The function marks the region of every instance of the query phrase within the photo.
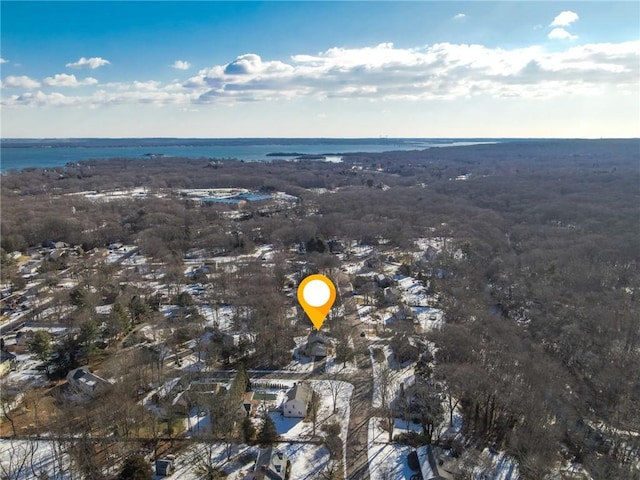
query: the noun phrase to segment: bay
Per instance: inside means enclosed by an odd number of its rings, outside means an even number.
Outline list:
[[[250,161],[270,161],[282,158],[289,158],[295,154],[313,155],[364,152],[370,153],[397,150],[418,150],[435,147],[474,145],[484,143],[496,143],[491,139],[389,139],[380,139],[3,139],[0,143],[0,171],[19,170],[27,168],[51,168],[92,159],[125,158],[148,158],[151,162],[155,156],[185,158],[230,159]],[[274,157],[274,153],[290,154]]]

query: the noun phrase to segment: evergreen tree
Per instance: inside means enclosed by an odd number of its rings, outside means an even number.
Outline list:
[[[129,304],[129,309],[131,316],[132,322],[132,326],[136,323],[141,321],[149,312],[149,308],[148,304],[143,301],[140,297],[134,296]]]
[[[115,302],[112,307],[109,317],[107,321],[107,327],[106,332],[109,338],[114,339],[116,338],[124,332],[128,326],[129,323],[126,312],[124,308],[121,303]]]
[[[118,477],[118,480],[152,480],[152,469],[141,455],[132,455],[125,460],[122,471]]]
[[[266,411],[263,416],[263,422],[257,437],[258,444],[262,447],[266,447],[272,445],[277,440],[278,436],[275,424]]]
[[[78,341],[83,349],[85,354],[89,356],[93,354],[95,350],[95,343],[98,338],[99,332],[98,328],[96,324],[93,320],[90,319],[83,322],[80,326],[80,331],[78,337]]]
[[[34,336],[29,346],[30,350],[35,354],[38,359],[45,363],[47,363],[52,352],[51,336],[48,332],[43,330],[40,330],[35,332]]]
[[[250,417],[245,417],[242,423],[242,427],[243,439],[245,443],[250,444],[253,442],[256,434],[256,431],[252,421],[251,421]]]
[[[315,237],[306,242],[306,249],[308,253],[313,252],[324,253],[327,249],[327,248],[323,240],[318,237]]]
[[[232,400],[237,403],[242,401],[244,394],[247,390],[249,386],[249,378],[246,369],[243,364],[240,364],[236,374],[230,388],[229,394]]]

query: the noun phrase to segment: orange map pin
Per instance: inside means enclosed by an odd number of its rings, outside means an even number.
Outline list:
[[[328,313],[336,299],[336,290],[334,285],[330,279],[323,275],[318,274],[314,274],[303,279],[298,288],[297,293],[298,300],[304,310],[317,330],[319,330],[324,322]]]

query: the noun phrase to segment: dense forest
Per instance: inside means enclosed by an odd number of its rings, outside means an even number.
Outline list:
[[[166,264],[176,264],[196,248],[228,254],[247,252],[259,244],[273,244],[282,249],[313,240],[352,239],[366,245],[383,241],[402,250],[415,238],[443,237],[453,246],[429,261],[418,261],[407,267],[426,276],[436,268],[441,272],[430,284],[442,299],[447,324],[428,338],[433,342],[433,374],[460,404],[467,446],[503,448],[519,460],[521,472],[526,478],[542,478],[562,460],[581,462],[594,478],[638,478],[637,461],[640,451],[640,140],[549,140],[343,156],[342,163],[307,161],[278,161],[258,163],[225,160],[172,158],[89,160],[59,168],[33,169],[2,174],[1,234],[3,283],[18,280],[7,254],[59,240],[82,247],[83,252],[115,242],[136,243],[143,253]],[[224,215],[232,207],[194,202],[180,194],[179,188],[243,187],[267,193],[281,190],[300,199],[293,209],[268,211],[248,203],[241,219]],[[143,198],[94,201],[78,192],[142,188],[154,193]],[[260,307],[262,316],[271,316],[268,299]],[[259,288],[264,279],[258,279],[245,288]]]

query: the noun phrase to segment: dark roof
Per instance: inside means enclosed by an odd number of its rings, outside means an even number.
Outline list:
[[[0,351],[0,362],[9,361],[15,360],[17,358],[16,355],[10,352],[2,351]]]
[[[328,340],[327,336],[323,333],[319,331],[318,331],[313,330],[309,335],[307,340],[308,344],[317,343],[325,344]]]
[[[156,473],[160,475],[166,475],[170,474],[170,471],[172,467],[172,461],[170,460],[169,460],[160,459],[156,460],[155,465]]]

